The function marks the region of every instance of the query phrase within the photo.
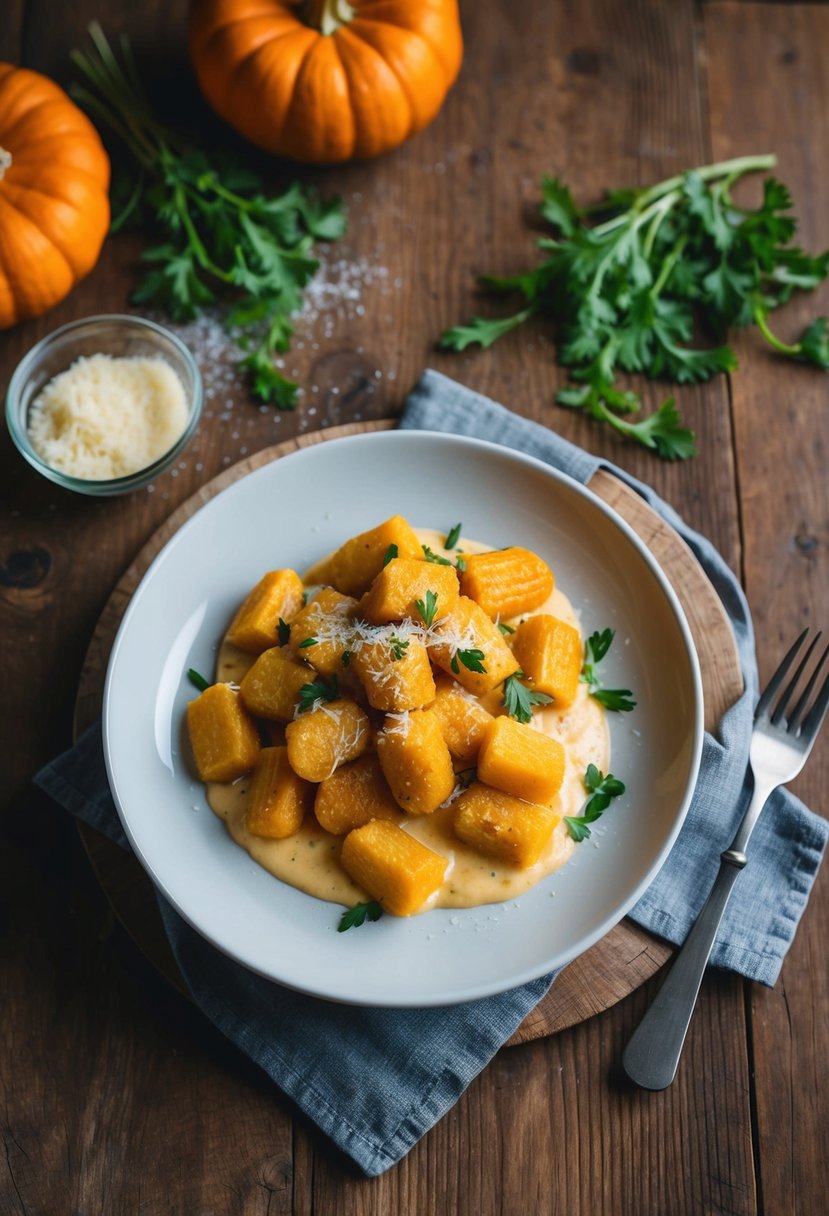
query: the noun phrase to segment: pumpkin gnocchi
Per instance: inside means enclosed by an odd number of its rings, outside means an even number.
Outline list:
[[[474,906],[513,898],[565,862],[573,847],[562,818],[577,815],[585,799],[585,764],[607,769],[608,737],[603,710],[579,680],[582,646],[577,617],[543,558],[521,547],[495,551],[454,534],[447,549],[440,534],[415,529],[399,515],[354,537],[305,575],[283,569],[263,576],[241,605],[220,648],[217,666],[224,682],[211,685],[187,708],[192,750],[199,776],[208,784],[208,801],[238,843],[275,876],[319,898],[350,905],[372,899],[393,915],[408,916],[435,906]],[[515,704],[532,706],[518,721]]]

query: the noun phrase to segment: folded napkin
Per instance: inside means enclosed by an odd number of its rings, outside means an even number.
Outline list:
[[[212,948],[159,897],[160,910],[176,961],[196,1003],[214,1024],[249,1056],[369,1176],[392,1167],[443,1116],[550,987],[552,974],[509,992],[462,1005],[436,1009],[348,1009],[284,989],[250,973]],[[717,871],[718,853],[730,843],[738,818],[757,683],[750,616],[738,583],[717,552],[646,487],[612,468],[676,528],[693,550],[722,599],[734,627],[745,678],[746,692],[721,721],[716,738],[706,735],[699,780],[686,822],[666,865],[631,914],[639,924],[677,943],[683,940]],[[737,879],[713,954],[713,962],[770,985],[774,983],[803,911],[826,844],[827,825],[787,791],[780,790],[760,820],[751,841],[750,863]],[[524,451],[585,483],[601,463],[540,425],[529,422],[439,374],[427,370],[408,399],[401,426],[471,435]],[[99,725],[37,775],[35,782],[71,812],[124,847],[128,845],[108,790]]]

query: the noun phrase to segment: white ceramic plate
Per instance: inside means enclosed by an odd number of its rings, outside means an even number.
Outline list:
[[[175,535],[153,563],[132,599],[112,651],[105,690],[104,737],[108,772],[119,814],[136,854],[155,884],[185,919],[218,948],[268,979],[331,1000],[380,1006],[422,1006],[454,1003],[506,990],[574,959],[609,931],[641,895],[663,862],[681,826],[694,785],[702,739],[702,697],[698,663],[685,618],[671,587],[632,530],[591,492],[532,458],[482,442],[443,434],[395,431],[334,440],[299,451],[246,476],[206,505]],[[583,630],[615,628],[616,640],[601,668],[606,684],[633,689],[638,702],[634,713],[611,715],[612,770],[628,787],[567,866],[515,901],[468,910],[437,910],[407,919],[389,917],[341,935],[336,929],[342,908],[310,897],[274,879],[230,839],[185,763],[181,742],[186,703],[195,695],[185,676],[188,667],[211,673],[218,641],[241,599],[267,568],[306,568],[349,537],[398,512],[418,526],[446,530],[461,520],[465,534],[498,547],[518,543],[542,554],[581,615]]]

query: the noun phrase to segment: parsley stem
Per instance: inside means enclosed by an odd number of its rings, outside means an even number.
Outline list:
[[[791,356],[800,355],[802,348],[800,344],[792,345],[784,343],[771,330],[768,325],[767,318],[768,314],[759,304],[755,304],[753,310],[753,318],[755,323],[772,348],[783,354]]]
[[[665,258],[658,276],[651,288],[649,294],[652,300],[656,299],[663,289],[674,267],[682,255],[688,242],[688,235],[684,234],[675,244],[669,255]]]

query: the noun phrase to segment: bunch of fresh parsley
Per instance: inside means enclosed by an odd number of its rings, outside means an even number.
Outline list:
[[[577,208],[569,189],[555,178],[543,178],[541,214],[556,234],[537,243],[547,256],[537,268],[509,277],[483,276],[484,288],[523,295],[524,307],[510,316],[491,319],[477,317],[442,334],[441,346],[459,351],[476,342],[484,348],[537,313],[551,318],[557,327],[557,354],[574,383],[556,394],[560,405],[583,410],[668,459],[685,459],[695,454],[694,434],[683,426],[672,397],[650,415],[637,418],[643,403],[631,389],[617,386],[618,373],[640,373],[682,384],[702,381],[737,368],[737,357],[725,341],[728,329],[754,323],[776,352],[829,370],[829,333],[825,316],[814,321],[795,344],[782,343],[770,329],[768,316],[797,290],[812,290],[829,274],[829,252],[812,257],[790,243],[797,229],[788,189],[772,177],[765,179],[761,204],[753,210],[734,203],[731,187],[746,173],[771,169],[776,162],[774,156],[755,156],[703,167],[671,178],[649,188],[612,191],[596,209]],[[719,345],[694,345],[696,334],[712,335]]]
[[[302,291],[320,265],[310,253],[315,240],[333,241],[345,233],[347,215],[338,199],[321,202],[309,189],[296,183],[276,198],[264,195],[258,176],[227,158],[191,146],[158,122],[145,95],[128,40],[121,39],[119,62],[97,22],[89,26],[93,47],[87,54],[75,50],[71,57],[92,88],[74,87],[73,94],[91,114],[114,131],[140,169],[111,228],[114,232],[137,220],[160,240],[142,255],[151,268],[132,296],[133,302],[157,307],[177,322],[193,320],[209,306],[223,306],[225,325],[235,335],[243,357],[239,360],[255,397],[283,409],[295,408],[298,386],[280,374],[274,363],[274,354],[288,350],[293,329],[291,317],[302,307]]]

